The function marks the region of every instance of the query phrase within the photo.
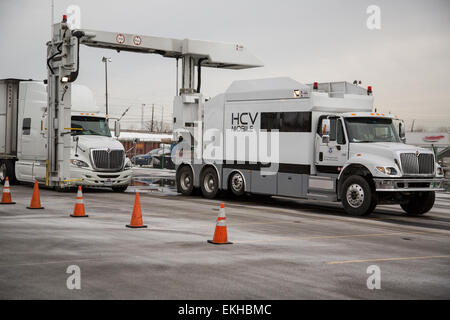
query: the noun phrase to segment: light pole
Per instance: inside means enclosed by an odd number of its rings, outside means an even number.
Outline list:
[[[108,90],[107,73],[107,63],[110,62],[111,62],[111,58],[108,58],[103,56],[101,61],[105,63],[105,96],[106,114],[106,118],[109,123],[109,118],[108,101]]]

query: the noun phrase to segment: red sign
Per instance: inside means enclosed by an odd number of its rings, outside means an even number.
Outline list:
[[[119,44],[123,44],[125,41],[125,36],[122,34],[120,33],[116,35],[116,40]]]
[[[137,46],[141,44],[142,42],[142,40],[140,36],[134,36],[133,41],[133,43]]]
[[[436,142],[446,137],[444,135],[440,135],[438,136],[425,136],[423,139],[424,141],[429,142]]]

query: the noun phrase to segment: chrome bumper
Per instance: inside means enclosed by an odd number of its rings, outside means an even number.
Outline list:
[[[374,178],[376,189],[376,191],[380,191],[387,192],[391,191],[400,192],[407,192],[430,191],[443,191],[444,189],[443,183],[444,179],[443,178],[407,179],[398,178],[394,179]]]

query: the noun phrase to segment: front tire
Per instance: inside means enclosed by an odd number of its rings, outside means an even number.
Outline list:
[[[192,195],[194,188],[194,184],[193,173],[190,167],[186,165],[184,166],[178,170],[177,175],[176,184],[177,182],[177,192],[182,194],[186,196],[188,196]]]
[[[218,177],[215,169],[211,167],[207,167],[203,172],[201,176],[201,190],[204,197],[210,199],[215,198],[218,192]]]
[[[350,215],[355,216],[364,216],[370,214],[374,209],[376,205],[376,197],[369,184],[363,177],[355,175],[349,177],[344,181],[341,195],[342,203],[346,212]]]
[[[429,192],[424,192],[417,195],[409,199],[407,203],[400,204],[401,208],[405,211],[407,215],[415,216],[422,215],[430,211],[434,204],[435,200],[435,191],[427,191]]]

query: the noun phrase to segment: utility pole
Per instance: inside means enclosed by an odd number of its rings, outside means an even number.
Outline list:
[[[154,117],[154,104],[152,104],[152,110],[151,125],[151,130],[149,131],[153,132]]]
[[[164,106],[162,106],[162,112],[161,121],[161,125],[160,132],[163,132],[164,115]]]
[[[141,113],[141,130],[144,130],[144,113],[145,103],[142,104]]]
[[[106,118],[109,123],[109,118],[108,101],[108,91],[107,74],[107,63],[110,62],[111,62],[111,58],[107,58],[103,56],[102,61],[103,62],[105,63],[105,98],[106,114]]]

